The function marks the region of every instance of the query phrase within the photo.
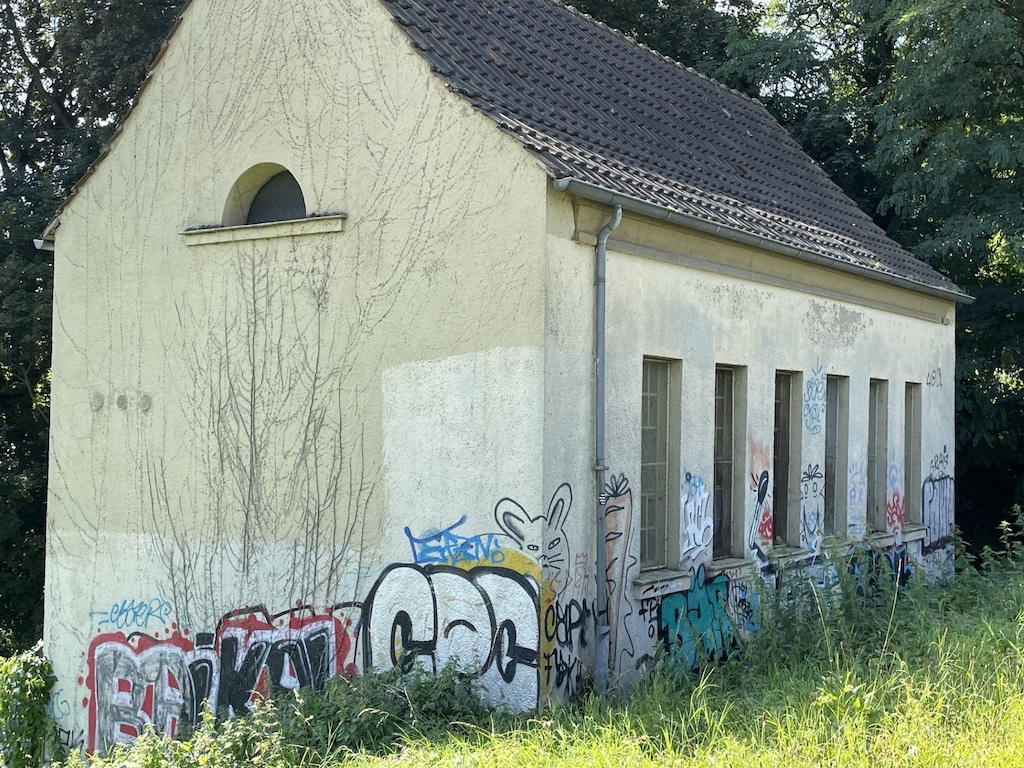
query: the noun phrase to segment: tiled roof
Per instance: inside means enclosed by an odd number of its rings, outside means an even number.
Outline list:
[[[776,242],[871,274],[958,297],[966,297],[953,283],[897,245],[828,178],[762,105],[660,55],[554,0],[382,0],[414,45],[446,83],[535,154],[556,178],[568,177],[675,212]]]

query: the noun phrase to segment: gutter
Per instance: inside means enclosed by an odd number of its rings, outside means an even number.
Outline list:
[[[609,188],[570,177],[554,178],[553,185],[556,190],[602,204],[620,207],[625,210],[650,218],[664,221],[693,230],[699,231],[741,244],[765,250],[802,261],[824,266],[879,282],[887,283],[912,291],[965,304],[973,304],[974,298],[963,292],[935,287],[909,278],[885,272],[845,261],[832,256],[796,247],[775,239],[752,234],[732,226],[719,224],[617,192]]]
[[[598,235],[596,250],[595,299],[596,308],[595,327],[596,378],[595,387],[595,469],[597,490],[596,581],[596,615],[597,619],[594,682],[597,693],[603,695],[607,690],[610,656],[610,626],[608,622],[607,577],[605,515],[606,515],[605,474],[608,468],[606,464],[605,416],[606,392],[606,307],[607,241],[622,219],[622,205],[615,204],[611,218]]]

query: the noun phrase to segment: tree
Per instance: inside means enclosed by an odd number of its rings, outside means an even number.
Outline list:
[[[957,412],[958,422],[958,517],[963,525],[992,531],[1011,503],[1024,501],[1024,347],[1024,195],[1021,173],[1024,162],[1024,3],[1019,0],[977,0],[968,4],[946,0],[901,0],[892,5],[890,33],[897,61],[876,110],[878,146],[872,169],[890,179],[890,189],[881,206],[893,215],[891,234],[976,296],[976,304],[961,309],[958,318]]]
[[[719,67],[728,57],[728,47],[731,41],[752,35],[760,17],[753,0],[728,0],[724,2],[713,0],[584,0],[573,4],[580,10],[677,61],[707,73]]]
[[[34,0],[3,0],[0,4],[0,623],[12,632],[16,645],[29,646],[40,633],[46,489],[52,266],[49,254],[33,247],[59,203],[96,156],[119,116],[128,108],[148,63],[167,31],[180,3],[162,0],[156,2],[80,0],[60,3]]]

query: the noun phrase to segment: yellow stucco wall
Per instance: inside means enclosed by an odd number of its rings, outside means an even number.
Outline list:
[[[774,585],[773,568],[761,559],[762,554],[807,563],[808,576],[821,581],[828,572],[811,556],[822,553],[825,474],[825,381],[830,375],[846,381],[848,428],[835,478],[838,512],[836,541],[873,545],[895,561],[932,574],[950,573],[954,426],[954,302],[888,286],[627,214],[609,240],[607,284],[607,442],[606,573],[613,677],[631,679],[648,667],[665,643],[686,663],[730,654],[732,640],[750,626],[757,576]],[[611,210],[552,192],[548,205],[547,410],[545,425],[546,450],[582,477],[593,478],[593,416],[582,416],[578,399],[592,388],[595,234],[608,222]],[[642,380],[645,357],[671,363],[668,537],[666,568],[644,572],[640,566]],[[720,364],[736,371],[739,432],[734,456],[743,481],[736,484],[733,558],[712,557],[715,402],[715,370]],[[794,389],[789,549],[777,548],[762,527],[775,521],[772,493],[759,501],[757,484],[763,471],[773,478],[775,372],[790,373]],[[872,533],[867,510],[868,389],[871,378],[887,382],[887,444],[880,468],[885,475],[883,518]],[[919,385],[922,418],[916,466],[908,473],[904,443],[905,385]],[[594,541],[596,493],[585,485],[578,497],[583,506],[568,528],[570,541]],[[554,650],[566,666],[579,654],[568,644]],[[578,597],[572,583],[553,599],[566,604]],[[592,569],[594,553],[577,546],[572,553],[582,552]]]
[[[543,398],[545,174],[533,158],[434,78],[377,0],[194,1],[112,149],[62,214],[56,236],[52,444],[45,643],[60,678],[68,740],[93,748],[130,734],[147,716],[163,730],[174,702],[139,716],[139,700],[108,692],[120,663],[140,682],[161,661],[168,670],[201,656],[207,634],[218,644],[244,619],[271,636],[283,626],[326,626],[337,653],[331,673],[363,664],[355,633],[359,604],[373,590],[381,623],[400,582],[410,594],[445,581],[456,595],[510,591],[509,608],[537,600],[535,583],[503,583],[498,575],[444,576],[410,568],[381,583],[383,567],[415,562],[409,536],[444,529],[466,516],[470,532],[499,532],[493,510],[504,496],[531,510],[547,504],[550,491],[542,487],[542,414],[527,405]],[[186,230],[219,225],[235,179],[257,163],[277,163],[295,174],[314,224],[269,226],[258,239]],[[517,687],[495,680],[491,697],[518,707],[537,703],[536,669],[533,683]],[[246,701],[225,699],[230,669],[220,676],[222,703],[237,711]],[[443,652],[471,656],[479,644],[470,639]],[[537,564],[527,557],[516,571],[531,578]],[[525,549],[540,533],[529,530],[515,544]],[[420,619],[443,623],[431,603]]]

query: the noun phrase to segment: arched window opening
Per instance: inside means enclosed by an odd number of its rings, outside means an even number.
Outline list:
[[[250,204],[245,223],[249,225],[306,218],[306,206],[301,188],[294,176],[286,170],[271,177],[258,191]]]

